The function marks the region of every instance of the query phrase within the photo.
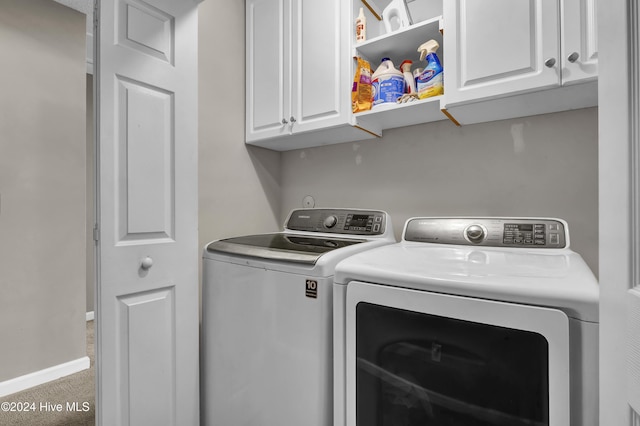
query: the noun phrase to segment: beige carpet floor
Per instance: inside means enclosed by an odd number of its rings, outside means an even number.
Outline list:
[[[19,404],[29,404],[30,408],[36,408],[32,411],[8,411],[0,410],[0,426],[95,426],[95,392],[94,321],[87,321],[87,354],[90,359],[90,368],[80,372],[0,399],[0,404],[4,402]],[[56,407],[59,403],[63,409],[59,412],[46,407]]]

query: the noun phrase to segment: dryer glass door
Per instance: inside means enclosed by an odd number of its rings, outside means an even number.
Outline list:
[[[401,426],[408,425],[521,426],[528,425],[549,426],[570,424],[559,421],[568,411],[568,317],[556,310],[366,284],[354,287],[350,282],[347,292],[347,377],[352,376],[352,386],[347,385],[347,395],[352,389],[354,405],[347,405],[347,411],[353,410],[351,425]],[[558,405],[558,396],[567,403],[561,411]]]

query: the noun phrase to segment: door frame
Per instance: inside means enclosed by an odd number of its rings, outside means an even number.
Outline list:
[[[640,346],[640,300],[637,289],[640,283],[640,169],[640,75],[640,16],[636,0],[609,2],[599,1],[598,7],[599,117],[599,241],[600,309],[600,425],[640,425],[640,372],[637,367],[640,363],[640,359],[637,351]]]

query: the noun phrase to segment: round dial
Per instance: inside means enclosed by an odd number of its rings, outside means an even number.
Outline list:
[[[338,220],[336,216],[334,215],[332,215],[325,218],[324,222],[324,226],[327,228],[332,228],[336,225]]]
[[[486,235],[485,228],[480,225],[471,225],[465,229],[465,234],[466,238],[471,242],[476,243],[480,243],[485,239]]]

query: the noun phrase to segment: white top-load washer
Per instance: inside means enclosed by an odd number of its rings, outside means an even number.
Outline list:
[[[292,211],[286,220],[284,232],[246,236],[215,241],[206,246],[203,256],[203,293],[201,399],[202,424],[208,426],[332,426],[332,286],[335,265],[346,257],[379,246],[396,242],[389,217],[384,211],[351,209],[301,209]]]
[[[336,267],[334,293],[335,426],[402,425],[422,424],[488,426],[546,425],[551,426],[596,426],[598,422],[598,287],[596,279],[581,257],[570,249],[567,223],[559,219],[537,218],[413,218],[406,222],[401,242],[372,250],[348,258]]]

